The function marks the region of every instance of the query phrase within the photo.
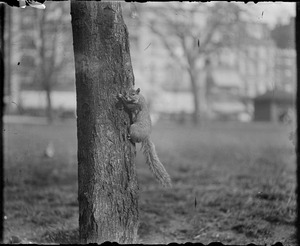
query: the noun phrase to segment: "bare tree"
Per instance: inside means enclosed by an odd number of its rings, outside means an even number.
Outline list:
[[[5,69],[6,76],[5,77],[5,83],[6,95],[10,97],[7,101],[6,109],[11,110],[20,109],[15,107],[19,104],[19,88],[20,86],[18,78],[18,74],[16,71],[16,66],[12,66],[18,64],[19,54],[21,53],[19,49],[21,41],[20,23],[21,17],[16,11],[19,9],[15,8],[7,7],[6,10],[6,19],[7,21],[5,33],[6,49],[5,62],[7,65]]]
[[[62,21],[64,17],[65,13],[64,9],[64,5],[60,6],[52,4],[47,7],[47,11],[41,11],[37,9],[33,9],[35,16],[35,31],[34,42],[36,51],[35,60],[35,64],[36,68],[35,73],[35,80],[41,84],[42,88],[46,93],[46,98],[47,102],[46,115],[50,124],[53,120],[53,115],[51,95],[53,88],[57,82],[55,75],[62,68],[63,60],[58,53],[58,38],[61,31]]]
[[[116,109],[116,95],[134,86],[134,80],[131,63],[127,29],[123,20],[120,3],[112,2],[82,1],[71,1],[71,10],[76,78],[77,108],[78,165],[79,226],[80,238],[81,243],[101,243],[105,241],[115,241],[121,243],[134,243],[137,237],[138,215],[138,192],[137,180],[134,162],[135,154],[135,149],[127,138],[127,133],[130,122],[127,114]]]
[[[153,33],[157,35],[168,52],[173,59],[182,69],[188,73],[190,79],[191,91],[193,94],[194,108],[193,119],[195,124],[199,123],[200,106],[199,87],[199,77],[202,68],[199,64],[199,59],[205,60],[211,54],[226,46],[232,45],[232,41],[234,37],[234,30],[236,26],[232,25],[238,21],[242,10],[238,5],[219,2],[214,4],[196,3],[191,3],[187,4],[177,3],[168,4],[166,8],[162,5],[155,8],[154,14],[151,22],[149,26]],[[201,99],[205,101],[206,98]]]

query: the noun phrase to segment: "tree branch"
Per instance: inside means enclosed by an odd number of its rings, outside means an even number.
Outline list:
[[[177,62],[178,62],[183,69],[187,69],[187,66],[183,63],[181,62],[182,58],[175,54],[173,47],[169,44],[167,40],[162,33],[159,32],[154,26],[150,25],[148,26],[151,28],[152,32],[159,36],[166,49],[167,49],[171,57]]]

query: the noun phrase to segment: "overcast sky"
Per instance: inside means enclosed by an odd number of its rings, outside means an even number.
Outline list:
[[[256,4],[252,3],[240,3],[253,8],[253,14],[258,18],[256,19],[261,20],[271,25],[269,26],[274,26],[278,20],[279,18],[284,24],[288,21],[291,16],[295,16],[296,12],[295,9],[296,3],[294,2],[260,2]]]

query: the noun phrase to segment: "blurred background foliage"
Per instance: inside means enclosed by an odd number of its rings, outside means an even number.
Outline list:
[[[286,97],[291,99],[289,103],[277,102],[275,106],[276,115],[263,120],[279,122],[281,118],[291,118],[296,81],[294,30],[294,20],[293,12],[283,12],[271,21],[267,21],[274,13],[267,10],[271,5],[265,3],[264,8],[249,4],[216,2],[217,3],[123,3],[123,15],[129,31],[132,61],[137,87],[141,87],[148,100],[154,120],[160,117],[176,119],[180,122],[192,121],[197,125],[202,120],[222,119],[243,121],[262,120],[260,117],[255,116],[255,98],[271,91],[286,92]],[[11,114],[26,114],[40,116],[47,116],[49,123],[58,118],[74,117],[76,105],[74,67],[69,2],[48,2],[46,10],[7,8],[6,25],[6,64],[8,64],[6,74],[6,113]],[[267,114],[272,114],[266,109],[262,109]]]

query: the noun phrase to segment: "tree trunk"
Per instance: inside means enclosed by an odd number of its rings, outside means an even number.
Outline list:
[[[296,40],[295,38],[296,48],[296,54],[297,74],[297,94],[296,92],[297,97],[296,104],[297,115],[298,117],[300,113],[300,87],[299,89],[300,81],[300,72],[299,68],[300,62],[300,4],[298,1],[296,4],[296,11],[295,28],[295,32]],[[300,167],[298,163],[299,163],[300,157],[300,151],[299,140],[300,136],[299,131],[299,118],[297,117],[297,125],[296,132],[297,136],[296,141],[297,165],[296,173],[297,179],[297,186],[296,190],[297,200],[297,208],[299,212],[300,202]],[[298,211],[296,220],[297,232],[297,242],[299,246],[300,240],[300,214]]]
[[[114,2],[82,1],[71,1],[71,8],[74,54],[75,60],[77,102],[77,127],[78,149],[78,169],[79,231],[81,243],[101,243],[105,241],[115,241],[119,243],[134,243],[137,237],[138,217],[138,186],[134,160],[135,156],[135,148],[127,138],[129,123],[129,116],[123,111],[117,110],[116,105],[117,101],[116,95],[127,90],[135,84],[131,65],[128,36],[127,30],[123,20],[120,3]]]
[[[51,92],[52,92],[51,88],[46,88],[45,87],[46,97],[47,104],[46,106],[46,110],[47,120],[49,124],[52,124],[53,120],[53,111],[52,107]],[[46,77],[45,80],[47,79]],[[50,83],[49,81],[48,83]],[[48,86],[50,87],[50,85]]]
[[[191,86],[193,98],[194,104],[193,121],[194,124],[197,125],[200,123],[200,111],[199,102],[200,104],[199,96],[199,92],[198,88],[197,81],[194,74],[193,75],[193,71],[188,71],[190,76]]]
[[[205,101],[206,111],[205,109],[206,117],[209,119],[211,119],[212,113],[212,100],[213,102],[212,95],[212,91],[215,85],[215,83],[213,73],[213,69],[211,63],[212,62],[208,59],[206,59],[205,64],[205,86],[205,91],[203,94],[203,98]]]
[[[35,42],[37,53],[35,59],[37,69],[36,74],[37,82],[41,84],[44,91],[46,95],[46,106],[45,111],[48,123],[51,124],[53,121],[52,103],[51,99],[52,85],[52,75],[53,71],[47,66],[46,47],[46,40],[44,27],[46,20],[46,12],[41,12],[37,9],[35,9],[35,16],[38,21],[35,24],[36,31]]]
[[[6,10],[7,22],[7,26],[6,24],[7,29],[6,36],[5,42],[6,40],[5,59],[5,63],[8,64],[5,69],[5,94],[7,95],[11,95],[11,87],[10,89],[11,81],[11,42],[12,30],[12,26],[11,19],[12,21],[11,14],[11,8],[7,8]]]
[[[21,67],[16,64],[19,64],[20,60],[20,53],[22,53],[21,45],[22,41],[21,36],[22,31],[20,31],[20,25],[22,20],[17,8],[13,8],[9,7],[10,8],[11,16],[11,25],[12,29],[11,42],[8,46],[12,46],[13,43],[14,45],[14,52],[11,52],[11,64],[7,63],[11,70],[10,79],[10,84],[8,85],[10,88],[10,103],[9,107],[14,111],[17,111],[18,113],[22,113],[22,111],[20,111],[21,107],[20,96],[20,87],[21,77],[19,74],[18,69]]]

